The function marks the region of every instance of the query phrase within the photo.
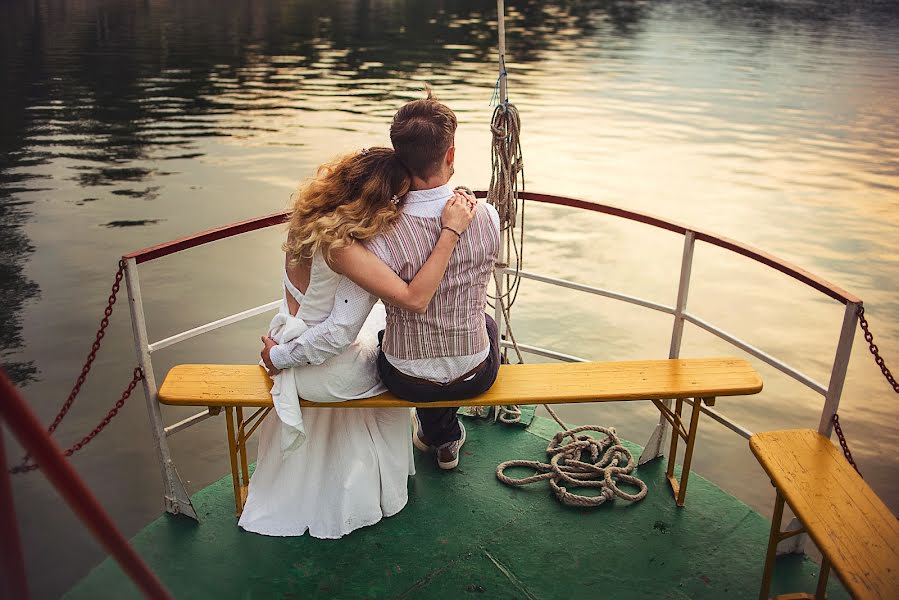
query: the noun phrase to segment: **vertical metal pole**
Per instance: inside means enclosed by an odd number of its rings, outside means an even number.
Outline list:
[[[818,431],[829,438],[833,428],[832,418],[838,409],[847,371],[857,325],[859,303],[847,302],[842,325],[832,369],[830,381],[825,396],[825,402],[820,418]],[[808,538],[806,532],[783,540],[777,546],[777,555],[792,554],[804,554]],[[785,531],[801,529],[802,525],[797,518],[793,517]]]
[[[686,309],[692,266],[695,244],[695,233],[688,229],[685,234],[679,283],[674,315],[674,320],[669,349],[669,359],[674,359],[679,357],[685,320],[684,315]],[[660,414],[659,421],[646,444],[637,464],[641,465],[662,456],[666,437],[669,433],[668,423],[663,414]],[[672,400],[666,399],[664,405],[670,409]],[[677,457],[670,457],[671,461]]]
[[[831,375],[819,424],[818,431],[827,437],[831,435],[833,425],[832,420],[838,409],[847,371],[858,320],[858,303],[847,302]]]
[[[0,475],[0,550],[0,575],[0,598],[11,598],[26,600],[30,597],[28,589],[25,566],[17,521],[10,476],[7,466],[3,432],[0,425],[0,467],[3,471]]]
[[[502,74],[505,69],[505,37],[504,14],[504,0],[497,0],[498,44],[498,51],[499,59],[498,63],[499,79],[499,103],[505,102],[507,90],[505,78]],[[500,273],[495,277],[496,285],[496,301],[494,318],[497,324],[499,333],[502,335],[505,330],[504,323],[504,317],[501,302],[504,295],[504,287],[501,283],[507,281],[506,274]],[[496,266],[497,270],[506,267],[506,248],[507,240],[504,228],[505,223],[500,223],[499,244]]]
[[[506,77],[503,73],[505,72],[505,54],[506,50],[505,39],[504,6],[504,0],[497,0],[498,27],[498,31],[499,77],[499,95],[498,102],[503,103],[507,100],[507,90]]]
[[[130,257],[126,262],[125,273],[137,360],[144,373],[143,388],[157,455],[165,488],[164,499],[166,510],[173,514],[183,514],[199,520],[185,488],[175,468],[167,442],[163,420],[157,398],[157,388],[149,350],[149,345],[141,297],[136,260]]]

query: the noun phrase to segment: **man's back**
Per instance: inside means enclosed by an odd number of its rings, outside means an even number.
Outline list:
[[[444,383],[465,374],[484,360],[489,346],[484,315],[487,291],[499,246],[498,216],[492,206],[481,204],[477,207],[474,220],[462,236],[454,251],[443,279],[426,311],[420,314],[389,306],[387,310],[387,326],[381,347],[391,364],[407,375]],[[433,189],[410,192],[404,202],[403,213],[393,228],[377,237],[368,246],[404,280],[410,281],[426,261],[441,233],[440,211],[453,191],[446,185]]]
[[[477,208],[474,220],[458,239],[442,282],[423,315],[390,308],[378,360],[378,371],[387,388],[398,397],[418,401],[432,401],[470,398],[483,393],[496,381],[500,362],[498,325],[485,311],[487,287],[499,248],[499,218],[493,206],[482,205]],[[377,255],[407,281],[420,270],[440,234],[457,235],[441,231],[440,213],[453,191],[447,184],[454,172],[456,115],[428,91],[426,98],[407,102],[395,113],[390,130],[390,138],[397,157],[409,174],[411,191],[402,200],[402,213],[395,227],[369,245]],[[453,408],[417,408],[418,422],[413,444],[421,450],[437,449],[437,465],[443,469],[454,469],[459,463],[459,451],[465,440],[465,431]]]

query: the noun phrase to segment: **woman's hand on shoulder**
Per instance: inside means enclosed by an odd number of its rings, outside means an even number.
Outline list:
[[[447,202],[443,210],[441,217],[441,225],[454,231],[460,235],[468,227],[474,218],[476,206],[476,201],[473,196],[469,197],[461,191],[457,191]]]

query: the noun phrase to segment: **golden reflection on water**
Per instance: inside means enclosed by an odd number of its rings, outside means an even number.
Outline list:
[[[33,362],[41,371],[24,390],[44,418],[49,420],[78,368],[102,304],[118,254],[286,207],[296,184],[332,155],[390,143],[386,132],[394,110],[429,82],[459,116],[456,182],[483,189],[489,181],[490,99],[496,77],[492,16],[476,3],[398,7],[391,3],[258,2],[243,11],[238,3],[160,3],[141,12],[112,3],[72,2],[67,11],[4,6],[5,22],[38,41],[8,62],[7,120],[0,217],[10,224],[12,261],[22,272],[12,314],[21,321],[19,339],[2,340],[16,361]],[[732,237],[793,262],[862,297],[883,355],[899,370],[899,93],[899,17],[885,4],[854,12],[840,3],[818,3],[813,15],[787,2],[764,8],[699,0],[664,3],[516,3],[509,17],[510,95],[522,114],[527,189],[620,205]],[[780,274],[725,251],[699,244],[693,270],[690,310],[827,384],[843,307]],[[529,270],[621,291],[671,305],[675,299],[682,240],[680,236],[605,216],[528,203],[525,266]],[[215,244],[144,266],[141,272],[151,336],[154,340],[277,297],[280,229]],[[514,310],[515,331],[522,341],[593,359],[634,359],[667,356],[670,316],[526,281]],[[138,401],[75,463],[132,533],[158,513],[160,489],[144,411]],[[894,397],[857,337],[840,415],[865,478],[894,511],[899,510],[898,463],[891,451],[899,440]],[[766,388],[758,397],[722,400],[717,408],[753,430],[817,426],[821,397],[756,360]],[[695,469],[764,513],[770,508],[770,488],[742,439],[708,420]],[[94,424],[133,365],[126,314],[116,313],[95,377],[65,427],[65,442]],[[264,316],[154,355],[159,374],[176,362],[255,360]],[[224,473],[220,423],[208,421],[171,442],[182,475],[196,490]],[[34,508],[22,516],[32,557],[47,551],[54,530],[74,528],[49,492],[33,480],[17,484],[17,499]],[[567,420],[615,425],[621,435],[642,444],[657,418],[652,406],[606,405],[562,410]],[[684,356],[742,353],[690,326],[684,336]],[[87,553],[42,585],[58,592],[99,555]],[[42,22],[55,37],[25,26]],[[72,533],[74,543],[89,544],[83,534]]]

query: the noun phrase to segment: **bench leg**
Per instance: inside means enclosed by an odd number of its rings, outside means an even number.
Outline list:
[[[672,429],[666,471],[667,478],[671,484],[676,496],[677,493],[676,487],[678,483],[674,477],[674,469],[676,461],[676,457],[678,442],[681,436],[680,427],[677,426],[681,423],[681,416],[683,405],[683,399],[677,399],[675,405],[674,418],[670,420],[672,424]]]
[[[821,569],[816,590],[815,597],[816,600],[826,600],[826,591],[831,565],[830,561],[825,557],[824,557],[821,564]]]
[[[234,407],[226,407],[226,419],[228,443],[232,479],[236,510],[235,511],[236,516],[240,515],[242,511],[241,492],[241,486],[238,469],[238,454],[236,434],[236,429],[234,419]]]
[[[226,407],[226,417],[229,453],[236,509],[235,514],[239,517],[247,500],[249,479],[247,449],[248,440],[272,409],[271,407],[260,408],[248,418],[244,420],[243,407]]]
[[[240,460],[241,476],[239,512],[241,512],[246,502],[248,492],[249,472],[248,474],[247,442],[248,436],[245,430],[246,424],[244,420],[243,409],[239,406],[237,409],[238,443],[238,449]]]
[[[670,484],[678,506],[684,506],[693,453],[701,410],[701,399],[695,398],[693,404],[689,428],[685,437],[679,426],[672,427],[672,431],[666,475]],[[674,473],[678,441],[679,437],[684,437],[686,443],[684,459],[680,481],[675,478]],[[684,400],[677,398],[673,418],[673,425],[680,425],[682,415]]]
[[[777,546],[784,540],[808,532],[804,526],[796,529],[781,530],[781,523],[783,516],[785,499],[775,485],[776,498],[764,568],[759,600],[769,600],[770,587],[777,554]],[[825,557],[822,562],[817,585],[816,593],[812,595],[805,592],[782,594],[770,599],[772,600],[826,600],[826,588],[831,565]]]
[[[784,498],[775,487],[776,497],[774,510],[766,555],[759,599],[762,600],[768,600],[776,555],[777,545],[780,539],[780,528],[783,515],[784,503]]]

